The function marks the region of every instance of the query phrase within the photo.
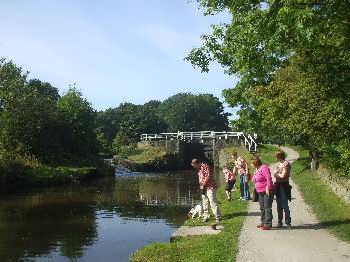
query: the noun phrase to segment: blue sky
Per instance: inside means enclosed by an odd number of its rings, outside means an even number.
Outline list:
[[[229,18],[222,16],[204,17],[193,1],[183,0],[72,0],[0,0],[0,57],[6,57],[30,72],[30,77],[50,82],[62,92],[74,82],[96,109],[103,109],[116,106],[125,101],[140,104],[152,99],[162,100],[178,92],[211,93],[220,97],[222,89],[234,87],[235,78],[225,75],[219,65],[213,65],[210,74],[203,74],[183,60],[187,52],[200,44],[199,36],[209,31],[209,24],[223,22]]]

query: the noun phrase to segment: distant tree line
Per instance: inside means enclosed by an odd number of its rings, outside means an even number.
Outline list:
[[[139,139],[142,133],[157,133],[166,132],[189,131],[212,130],[223,131],[228,130],[228,118],[229,114],[224,112],[224,108],[222,102],[216,97],[210,94],[205,94],[195,95],[188,93],[181,93],[170,97],[162,102],[153,100],[143,105],[136,105],[129,103],[122,103],[119,107],[106,110],[98,113],[97,118],[97,122],[99,138],[106,149],[112,148],[115,153],[119,153],[124,150],[131,150]]]
[[[81,165],[90,164],[98,158],[98,153],[108,153],[132,149],[138,141],[141,133],[156,133],[169,131],[176,132],[180,130],[192,131],[203,130],[228,130],[228,114],[224,112],[223,104],[215,96],[207,94],[195,95],[187,93],[174,95],[163,102],[157,101],[151,101],[143,105],[136,105],[129,103],[124,103],[117,107],[98,112],[92,108],[91,104],[83,97],[82,93],[73,86],[68,89],[63,95],[59,94],[58,90],[49,83],[36,79],[28,79],[28,73],[11,61],[1,58],[0,63],[0,161],[20,159],[25,159],[51,165]]]
[[[186,59],[204,72],[208,72],[211,61],[219,62],[228,74],[239,76],[240,81],[235,88],[224,90],[226,102],[239,109],[237,119],[232,122],[233,128],[258,133],[264,142],[298,144],[308,148],[314,157],[320,155],[330,166],[344,174],[350,176],[350,32],[349,1],[339,0],[309,1],[278,1],[272,0],[265,1],[247,0],[243,1],[219,0],[197,0],[206,16],[221,12],[230,12],[232,17],[229,23],[212,26],[212,33],[202,36],[202,46],[192,50]]]

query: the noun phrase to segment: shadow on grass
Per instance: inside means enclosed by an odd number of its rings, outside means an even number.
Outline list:
[[[225,215],[224,214],[223,219],[231,219],[236,217],[247,216],[260,216],[260,212],[233,212],[235,213]]]

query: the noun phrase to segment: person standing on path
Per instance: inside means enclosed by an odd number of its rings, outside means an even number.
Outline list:
[[[204,213],[203,218],[203,222],[207,222],[209,217],[208,205],[209,203],[217,224],[220,220],[220,213],[216,198],[216,185],[214,180],[213,173],[210,168],[208,164],[204,163],[197,159],[193,159],[191,163],[192,167],[198,171],[198,176],[201,193],[202,197],[203,213]]]
[[[274,172],[274,176],[276,180],[275,187],[276,198],[277,206],[278,219],[278,223],[277,227],[283,227],[283,212],[285,216],[285,223],[289,229],[291,226],[291,218],[289,206],[288,201],[292,200],[291,199],[291,187],[289,181],[291,169],[290,163],[286,160],[286,156],[284,152],[279,150],[274,154],[278,162],[277,168]]]
[[[231,157],[234,162],[234,169],[233,171],[235,174],[238,173],[240,177],[240,189],[241,195],[240,199],[243,200],[249,200],[250,196],[249,191],[249,172],[248,165],[244,158],[243,159],[240,155],[239,157],[237,152],[234,152]]]
[[[263,230],[270,230],[272,226],[272,221],[273,217],[272,213],[273,191],[273,184],[270,170],[267,165],[263,165],[259,157],[253,156],[251,160],[251,165],[255,170],[253,178],[253,182],[255,186],[256,192],[257,190],[261,214],[261,223],[257,227]]]

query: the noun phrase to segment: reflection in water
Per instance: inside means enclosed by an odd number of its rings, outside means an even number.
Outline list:
[[[199,194],[196,176],[191,172],[186,171],[169,174],[152,174],[130,173],[125,170],[118,170],[115,178],[107,178],[94,181],[88,184],[65,187],[59,187],[33,193],[0,196],[0,262],[15,261],[126,261],[130,254],[137,249],[152,242],[161,242],[168,241],[171,233],[184,222],[188,207],[199,201]]]

